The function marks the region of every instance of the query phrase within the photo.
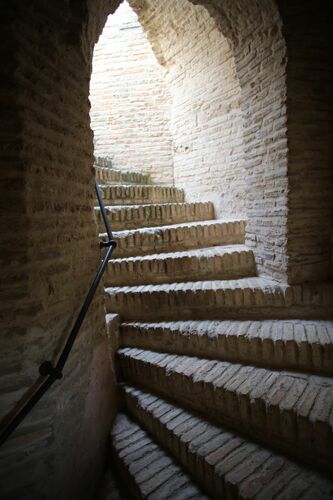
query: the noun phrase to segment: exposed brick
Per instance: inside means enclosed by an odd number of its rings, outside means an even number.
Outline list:
[[[173,460],[168,454],[164,451],[149,437],[147,433],[141,430],[139,426],[123,414],[118,414],[116,418],[114,426],[111,433],[111,446],[115,464],[120,476],[123,480],[123,485],[127,492],[137,498],[146,498],[157,499],[166,498],[172,495],[173,498],[178,499],[178,490],[179,492],[179,498],[189,498],[193,497],[208,500],[193,483],[189,477]],[[119,430],[124,436],[124,431],[128,431],[133,428],[133,432],[126,432],[130,435],[140,435],[136,445],[142,444],[141,448],[137,445],[134,450],[131,439],[128,442],[128,447],[119,447],[117,436]]]
[[[145,379],[140,378],[140,384],[153,391],[157,391],[167,397],[171,393],[174,400],[236,429],[309,463],[319,464],[326,469],[331,469],[332,443],[332,424],[330,414],[333,402],[332,378],[316,379],[310,375],[270,371],[266,369],[259,369],[261,373],[260,384],[242,394],[241,387],[249,372],[258,369],[219,361],[220,375],[213,380],[205,381],[205,371],[196,373],[195,365],[203,366],[207,361],[193,357],[180,356],[180,361],[171,369],[164,358],[162,364],[155,360],[155,353],[148,351],[138,354],[135,349],[119,349],[119,360],[125,380],[134,383],[138,380],[135,373],[146,371]],[[186,414],[180,413],[170,421],[170,416],[166,417],[168,430],[177,434],[189,431],[197,420],[189,418]],[[314,404],[300,411],[299,402],[307,391],[315,396]],[[185,358],[193,370],[188,372],[184,363]],[[130,367],[136,365],[136,372]],[[171,356],[173,364],[175,356]]]
[[[184,420],[192,427],[192,432],[176,433],[144,404],[146,392],[139,391],[128,385],[122,385],[122,399],[127,409],[148,431],[154,435],[161,445],[174,454],[183,467],[191,473],[212,498],[219,499],[224,495],[228,498],[270,498],[279,493],[278,498],[294,498],[296,494],[309,489],[325,499],[331,495],[333,490],[333,483],[321,475],[292,461],[288,458],[251,441],[232,432],[228,432],[222,427],[211,424],[199,417],[193,417],[191,413],[174,404],[162,400],[164,406],[169,408],[170,412],[177,409],[182,411]],[[207,433],[208,429],[199,438],[194,435],[197,428],[209,429],[210,439],[198,446],[199,442]],[[156,434],[156,420],[165,431]],[[192,439],[188,439],[192,433]]]

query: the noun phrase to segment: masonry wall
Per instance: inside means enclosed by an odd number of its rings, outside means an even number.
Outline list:
[[[253,2],[231,0],[192,2],[203,5],[195,7],[187,0],[166,2],[147,0],[131,0],[130,4],[137,12],[159,61],[164,66],[173,97],[171,122],[175,145],[175,181],[201,197],[207,190],[214,197],[219,214],[244,214],[247,218],[246,242],[254,249],[258,271],[282,281],[287,279],[287,183],[286,50],[279,11],[273,0]]]
[[[150,172],[153,180],[163,184],[173,184],[172,139],[169,126],[170,114],[170,96],[164,81],[160,67],[153,53],[149,43],[136,15],[125,1],[120,6],[114,15],[109,16],[99,40],[94,49],[93,68],[90,86],[91,115],[91,126],[94,132],[95,155],[111,157],[115,168],[140,169]]]
[[[188,200],[213,200],[218,215],[245,215],[246,209],[245,203],[242,125],[242,119],[240,107],[240,87],[235,68],[233,55],[228,43],[205,8],[193,5],[187,0],[181,0],[176,2],[155,2],[149,1],[145,3],[145,13],[140,18],[148,32],[152,43],[163,69],[165,80],[172,96],[171,107],[171,129],[174,145],[174,175],[176,185],[185,188]]]
[[[1,4],[1,55],[0,102],[2,110],[0,131],[1,149],[0,157],[1,207],[1,267],[2,271],[1,322],[1,386],[0,419],[9,413],[39,378],[38,367],[45,360],[55,360],[77,314],[100,262],[97,228],[94,218],[94,183],[92,134],[89,125],[88,90],[93,42],[112,6],[110,1],[85,6],[79,2],[24,2],[12,0]],[[83,326],[76,345],[64,373],[64,379],[56,384],[0,450],[0,497],[4,500],[89,498],[99,480],[104,462],[107,436],[115,409],[113,377],[108,356],[102,293],[100,289]],[[90,20],[88,7],[94,19]]]
[[[289,281],[293,283],[328,279],[332,270],[332,244],[330,240],[333,233],[332,225],[333,215],[333,143],[332,138],[333,116],[333,62],[331,24],[331,7],[329,2],[314,3],[307,0],[295,2],[280,1],[280,7],[284,22],[284,31],[288,45],[287,83],[288,87],[288,144],[289,154],[288,159],[289,206],[288,232]]]

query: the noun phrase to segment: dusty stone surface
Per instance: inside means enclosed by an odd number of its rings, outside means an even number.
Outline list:
[[[195,498],[199,500],[209,500],[206,496],[200,492],[199,488],[195,486],[190,478],[173,460],[167,453],[154,442],[146,432],[124,414],[120,413],[117,416],[111,432],[111,446],[118,471],[123,483],[131,497],[139,500],[146,498],[153,500],[160,500],[173,497],[175,500]]]
[[[120,314],[122,320],[153,321],[175,320],[236,318],[240,319],[297,318],[332,318],[333,288],[332,283],[300,285],[291,286],[279,284],[273,281],[258,277],[251,277],[234,280],[189,281],[180,283],[135,286],[109,287],[105,289],[107,295],[106,300],[107,310]]]
[[[181,202],[185,201],[184,191],[178,188],[171,186],[167,187],[146,185],[102,185],[100,187],[103,199],[104,205],[128,205],[133,204],[133,205],[150,203]]]
[[[293,495],[298,494],[300,498],[312,498],[306,496],[310,489],[313,498],[331,498],[333,494],[333,483],[307,467],[298,464],[285,456],[266,448],[242,436],[218,426],[167,401],[158,396],[123,384],[121,390],[122,399],[127,409],[140,423],[168,452],[173,454],[185,469],[192,474],[203,489],[213,499],[230,498],[257,498],[268,499],[277,493],[277,498],[294,498]]]
[[[121,328],[120,345],[125,346],[179,354],[183,354],[255,365],[279,369],[295,369],[299,371],[320,373],[333,376],[333,323],[329,321],[274,320],[254,321],[224,320],[226,321],[199,321],[144,323],[122,323]]]
[[[299,496],[305,498],[309,493],[329,499],[332,494],[332,483],[310,469],[286,458],[281,452],[311,466],[331,471],[333,432],[330,416],[333,406],[332,352],[333,338],[332,321],[304,320],[294,318],[332,316],[332,285],[328,283],[292,286],[257,276],[252,252],[244,245],[221,245],[177,251],[177,246],[191,240],[192,222],[163,230],[168,239],[162,243],[169,252],[152,253],[163,226],[116,232],[118,239],[124,238],[125,248],[143,243],[142,255],[114,258],[110,261],[105,284],[114,283],[106,288],[107,310],[117,311],[123,320],[155,321],[152,323],[122,323],[118,342],[121,347],[118,351],[119,376],[127,382],[168,398],[205,416],[205,420],[161,400],[160,396],[123,386],[122,393],[125,407],[196,478],[202,488],[213,498],[262,498]],[[155,462],[143,465],[145,458],[141,450],[149,444],[136,439],[128,444],[135,457],[136,467],[144,467],[148,475],[155,472]],[[215,220],[201,223],[206,242],[213,240]],[[172,482],[167,469],[157,476],[157,481]],[[231,272],[249,273],[249,277],[232,279]],[[126,452],[122,448],[114,453],[118,460],[124,460]],[[213,425],[207,421],[212,420],[235,431],[230,432]],[[226,279],[217,279],[224,272],[230,273]],[[230,221],[232,231],[239,226]],[[208,321],[217,317],[221,321]],[[290,320],[276,320],[286,317]]]
[[[257,440],[311,464],[332,471],[333,444],[333,430],[330,415],[333,405],[333,378],[312,376],[296,372],[277,371],[252,366],[193,357],[142,350],[128,347],[119,349],[118,354],[122,377],[131,384],[138,384],[167,398],[171,395],[173,400],[219,422],[248,435]]]
[[[256,271],[253,253],[245,246],[222,246],[178,252],[163,253],[122,259],[112,259],[109,263],[104,282],[105,286],[120,286],[183,282],[187,280],[192,280],[194,276],[199,280],[220,279],[232,279],[256,275]]]
[[[204,220],[214,218],[214,208],[211,202],[196,202],[192,203],[166,203],[122,206],[124,205],[112,206],[105,206],[106,213],[109,218],[112,228],[116,231],[126,229],[134,229],[140,227],[150,227],[164,225],[168,225],[172,223],[180,223]],[[95,207],[95,210],[100,228],[105,229],[99,208]]]
[[[112,165],[112,161],[104,158],[97,158],[94,165],[95,175],[97,182],[102,185],[105,184],[142,184],[146,185],[151,183],[151,179],[148,173],[132,170],[123,170],[115,169]]]
[[[228,219],[199,221],[184,223],[153,227],[146,227],[132,230],[120,231],[114,231],[114,237],[117,242],[117,247],[113,254],[115,258],[152,254],[165,252],[169,252],[171,248],[175,251],[203,248],[211,246],[239,244],[244,243],[245,227],[245,221]],[[107,236],[103,233],[103,237]]]

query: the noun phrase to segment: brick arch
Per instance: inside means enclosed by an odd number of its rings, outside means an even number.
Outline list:
[[[249,2],[242,0],[189,0],[193,4],[205,7],[228,42],[233,52],[235,66],[241,89],[241,105],[243,121],[244,163],[246,182],[247,243],[255,252],[258,272],[291,283],[324,280],[332,278],[332,225],[333,203],[331,194],[333,187],[331,120],[333,107],[331,90],[332,82],[332,66],[329,6],[325,4],[319,9],[311,0],[298,1],[292,5],[283,0],[256,0]],[[158,35],[154,30],[155,19],[144,14],[149,11],[150,0],[130,0],[130,5],[136,10],[147,33],[156,56],[164,63]],[[98,15],[91,16],[90,45],[98,37],[107,15],[116,5],[101,1]]]
[[[198,7],[197,15],[200,20],[197,25],[205,18],[205,10],[200,10],[200,6],[207,10],[218,29],[227,40],[232,54],[236,74],[233,78],[239,82],[241,115],[243,130],[243,146],[242,155],[235,156],[235,160],[227,154],[226,162],[232,165],[230,171],[222,171],[218,180],[223,185],[223,177],[228,178],[234,176],[232,187],[226,182],[225,204],[222,202],[219,212],[226,215],[245,215],[247,219],[247,243],[255,252],[258,269],[261,274],[272,276],[281,281],[287,280],[288,269],[287,264],[287,198],[288,186],[287,171],[288,153],[287,148],[286,67],[287,63],[286,46],[282,31],[282,22],[276,2],[272,0],[252,2],[236,1],[183,1],[184,6],[194,4]],[[179,24],[168,22],[168,11],[173,12],[179,5],[178,1],[174,5],[148,0],[129,0],[130,5],[137,13],[158,59],[170,72],[177,63],[177,53],[173,59],[169,52],[172,37],[177,38],[177,30],[187,29],[196,11],[193,7],[185,20],[178,14]],[[178,181],[179,185],[189,186],[190,181],[180,174]],[[178,167],[180,172],[187,168],[186,162],[180,159]],[[209,192],[209,180],[206,174],[201,175]],[[221,136],[228,133],[228,126],[221,130]],[[175,179],[177,185],[177,161],[175,161]],[[207,100],[209,100],[209,82],[207,82]],[[210,36],[211,25],[204,36]],[[170,42],[164,42],[169,33]],[[208,169],[206,164],[202,166],[203,171]],[[232,136],[229,143],[233,149]],[[193,41],[197,37],[193,31]],[[177,77],[184,68],[180,68]],[[215,134],[214,141],[219,142]],[[201,189],[201,196],[206,193]],[[239,202],[233,203],[238,198]]]

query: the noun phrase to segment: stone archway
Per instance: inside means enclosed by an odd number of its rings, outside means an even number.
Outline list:
[[[94,273],[99,259],[96,227],[93,216],[93,144],[89,121],[89,105],[88,94],[93,46],[102,30],[107,15],[115,10],[119,2],[100,0],[48,2],[37,0],[25,4],[19,0],[3,1],[0,32],[2,57],[1,104],[4,111],[1,118],[1,176],[3,211],[3,276],[6,286],[2,300],[2,350],[4,354],[2,385],[3,411],[15,403],[35,379],[39,363],[57,352]],[[332,154],[328,130],[331,123],[324,102],[318,110],[317,99],[323,85],[327,96],[331,81],[328,18],[328,11],[309,1],[292,2],[258,0],[212,1],[198,2],[207,9],[230,44],[241,89],[247,198],[247,241],[254,249],[259,270],[281,280],[293,278],[292,267],[300,268],[310,261],[309,273],[294,274],[295,281],[328,277],[332,174],[330,169]],[[107,423],[95,429],[95,399],[91,399],[90,387],[103,386],[104,374],[96,370],[103,345],[104,314],[100,297],[91,311],[67,374],[66,383],[53,393],[35,417],[21,429],[21,435],[1,457],[6,466],[1,469],[7,498],[28,494],[37,498],[71,498],[90,492],[99,476],[99,467],[91,467],[100,459],[108,429]],[[305,168],[311,191],[313,169],[317,163],[326,167],[318,169],[317,191],[323,193],[322,204],[302,190],[297,178],[303,175],[300,152],[312,155]],[[302,136],[304,118],[302,104],[295,98],[309,88],[306,77],[298,72],[300,66],[317,73],[311,84],[311,97],[306,108],[306,134]],[[157,44],[158,34],[154,32],[154,20],[147,15],[150,2],[136,1],[135,6],[153,44]],[[306,245],[302,239],[302,227],[305,223],[311,229]],[[289,165],[294,181],[289,186],[287,131],[289,122]],[[87,429],[97,446],[88,447],[84,439]],[[309,40],[305,56],[301,49],[305,40]],[[288,61],[282,30],[286,30]],[[294,201],[288,205],[288,188]],[[314,208],[310,219],[303,216]],[[277,7],[282,7],[283,24]],[[319,239],[320,246],[310,246]],[[287,104],[292,112],[287,116]],[[109,418],[106,410],[102,418]]]
[[[240,2],[198,2],[194,5],[187,0],[171,3],[131,0],[130,4],[137,13],[157,58],[162,66],[167,84],[172,96],[171,127],[174,144],[174,178],[177,186],[186,187],[188,199],[212,199],[219,215],[247,216],[247,243],[254,251],[259,272],[282,281],[287,280],[287,139],[286,116],[286,49],[282,33],[282,24],[277,6],[274,2],[260,2],[250,7]]]

